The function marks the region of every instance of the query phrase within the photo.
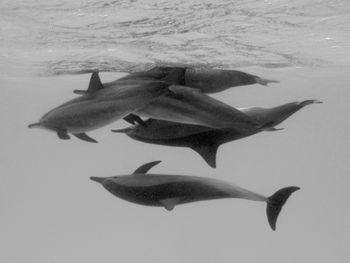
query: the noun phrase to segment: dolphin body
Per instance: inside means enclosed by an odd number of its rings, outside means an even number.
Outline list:
[[[148,206],[163,207],[170,212],[176,205],[200,201],[227,198],[237,198],[265,202],[267,203],[266,213],[270,226],[274,231],[276,228],[276,222],[282,207],[293,192],[301,189],[295,186],[287,187],[279,190],[270,197],[265,196],[217,179],[193,176],[155,174],[146,174],[153,166],[157,165],[160,161],[155,161],[140,166],[133,174],[109,177],[90,177],[90,179],[101,184],[110,192],[114,195],[127,201],[138,204]]]
[[[143,79],[152,79],[166,81],[172,84],[186,86],[197,89],[204,93],[214,93],[222,91],[232,87],[254,84],[268,85],[268,83],[278,83],[279,81],[265,79],[244,72],[232,70],[207,69],[191,67],[175,67],[157,66],[149,70],[132,73],[116,80],[112,82],[106,83],[103,85],[106,87],[112,86],[118,83]],[[82,94],[85,92],[81,90],[76,90],[73,92]]]
[[[241,133],[233,129],[216,129],[208,127],[164,121],[153,119],[145,121],[146,127],[140,124],[123,129],[115,130],[111,130],[114,132],[121,132],[136,140],[148,143],[171,146],[184,147],[189,147],[201,155],[208,165],[214,168],[216,167],[216,157],[218,148],[223,144],[232,141],[247,137],[260,131],[254,131],[245,133]],[[294,102],[285,104],[271,108],[266,108],[254,107],[241,109],[241,111],[262,125],[275,127],[300,109],[308,105],[322,102],[315,100],[307,100],[300,102]]]
[[[125,83],[121,85],[112,86],[108,89],[104,89],[98,74],[96,72],[92,74],[88,90],[85,95],[79,97],[69,101],[55,108],[44,115],[38,123],[30,124],[28,128],[37,127],[44,128],[55,131],[60,139],[69,139],[69,132],[78,138],[90,142],[98,142],[85,134],[85,132],[93,130],[109,124],[119,119],[124,117],[138,109],[143,107],[149,103],[157,97],[169,92],[168,88],[169,84],[161,81],[147,80],[140,81],[133,83]]]
[[[169,88],[173,93],[168,94],[157,98],[150,103],[136,111],[135,114],[144,117],[187,124],[191,124],[220,129],[227,128],[234,129],[240,132],[248,132],[267,129],[272,129],[269,127],[264,127],[239,110],[211,97],[195,89],[183,86],[172,85]]]

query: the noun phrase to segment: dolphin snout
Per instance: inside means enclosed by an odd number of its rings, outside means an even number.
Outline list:
[[[107,178],[101,177],[90,177],[90,179],[96,182],[101,183]]]
[[[32,128],[41,126],[41,123],[39,122],[35,123],[33,123],[28,125],[28,128]]]

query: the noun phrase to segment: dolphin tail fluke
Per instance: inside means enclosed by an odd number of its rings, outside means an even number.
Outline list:
[[[216,158],[217,152],[219,145],[217,144],[205,144],[201,145],[191,146],[191,148],[199,154],[207,163],[210,167],[215,168],[216,168]]]
[[[270,83],[279,83],[279,81],[266,79],[261,78],[257,76],[255,76],[255,79],[256,83],[260,84],[261,85],[267,86],[269,82]]]
[[[274,231],[276,228],[276,222],[280,212],[283,206],[286,202],[292,193],[300,189],[301,188],[294,186],[290,186],[292,187],[287,187],[279,190],[267,199],[267,206],[266,210],[268,221],[270,226]]]
[[[40,127],[41,125],[41,123],[39,122],[35,123],[33,123],[28,125],[28,128]]]

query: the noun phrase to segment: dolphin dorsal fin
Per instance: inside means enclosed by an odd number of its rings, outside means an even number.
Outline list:
[[[133,174],[145,174],[154,166],[160,163],[162,161],[155,161],[147,163],[143,165],[142,165],[133,172]]]
[[[216,168],[216,156],[218,148],[220,145],[217,143],[205,143],[207,144],[198,145],[194,145],[190,147],[199,154],[207,163],[207,164],[213,168]]]
[[[92,94],[101,89],[104,88],[99,76],[99,73],[97,72],[93,72],[91,76],[89,85],[86,93],[88,94]]]

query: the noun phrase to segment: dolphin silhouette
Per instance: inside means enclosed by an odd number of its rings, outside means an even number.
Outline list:
[[[226,70],[202,68],[190,67],[179,67],[157,66],[149,70],[137,72],[129,74],[112,82],[104,83],[105,88],[106,87],[112,86],[118,83],[143,79],[152,79],[166,81],[173,84],[186,86],[197,89],[204,93],[214,93],[222,91],[232,87],[255,84],[268,85],[268,83],[277,83],[280,81],[266,79],[240,71],[232,70]],[[75,90],[74,93],[84,94],[85,91],[81,90]]]
[[[59,138],[64,139],[69,139],[69,132],[78,138],[90,142],[98,142],[85,134],[85,132],[100,128],[128,115],[138,109],[143,107],[152,101],[157,97],[169,92],[168,88],[169,84],[161,81],[146,80],[136,83],[128,83],[104,89],[97,72],[92,74],[87,94],[69,101],[55,108],[44,115],[38,123],[30,124],[28,128],[37,127],[45,128],[56,132]]]
[[[154,161],[140,166],[133,174],[108,177],[90,177],[90,179],[101,184],[110,192],[114,195],[127,201],[138,204],[148,206],[163,207],[170,212],[176,205],[200,201],[228,198],[237,198],[263,202],[267,203],[266,213],[270,227],[274,230],[276,229],[276,222],[279,214],[283,206],[292,193],[301,188],[294,186],[283,188],[274,193],[272,196],[268,197],[232,184],[219,180],[211,178],[192,176],[157,174],[146,174],[153,166],[157,165],[160,161]]]
[[[245,85],[258,84],[266,86],[269,83],[278,83],[279,81],[274,80],[264,79],[260,77],[243,72],[234,70],[205,69],[199,68],[187,68],[185,76],[185,85],[194,88],[198,89],[205,93],[217,93],[232,87],[241,86]]]
[[[260,131],[254,131],[245,133],[241,133],[233,129],[216,129],[208,127],[171,122],[153,119],[145,120],[145,126],[139,125],[132,126],[124,129],[114,130],[111,131],[123,133],[136,140],[148,143],[171,146],[184,147],[188,147],[199,153],[206,162],[212,167],[216,168],[216,156],[218,148],[223,144],[232,141],[247,137]],[[271,108],[267,108],[255,107],[240,109],[244,113],[264,126],[275,127],[300,109],[308,105],[322,102],[315,100],[307,100],[300,102],[294,102],[285,104]]]
[[[268,129],[272,127],[265,127],[261,125],[244,113],[237,109],[211,97],[195,89],[183,86],[173,85],[168,88],[173,92],[157,98],[150,103],[136,111],[135,114],[144,117],[187,124],[191,124],[204,126],[219,129],[228,128],[237,130],[239,132],[249,132]]]

